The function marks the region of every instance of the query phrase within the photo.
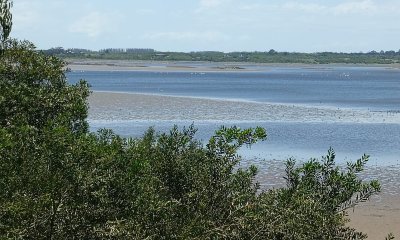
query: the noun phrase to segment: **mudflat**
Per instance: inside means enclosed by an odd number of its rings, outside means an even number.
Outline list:
[[[384,112],[373,112],[366,110],[355,110],[342,108],[322,107],[317,107],[302,105],[254,102],[231,99],[219,99],[167,96],[151,94],[127,93],[103,92],[94,92],[89,98],[89,102],[90,108],[89,113],[91,118],[99,120],[112,120],[116,119],[123,120],[190,120],[195,121],[202,120],[225,121],[275,121],[298,122],[324,122],[347,123],[400,123],[400,114],[389,115]]]
[[[128,60],[76,59],[66,59],[68,66],[68,68],[74,71],[138,71],[173,72],[249,72],[264,71],[270,67],[292,67],[310,69],[328,69],[332,67],[342,66],[373,67],[378,67],[385,68],[388,70],[400,70],[400,64],[314,64],[292,63],[257,63],[235,62],[204,62],[182,61],[150,61]]]
[[[194,72],[216,72],[249,71],[257,71],[257,65],[250,66],[249,64],[237,63],[208,63],[178,62],[174,61],[166,62],[139,61],[119,60],[67,60],[68,68],[74,71],[141,71],[164,72],[177,72],[175,71],[183,72],[187,71]]]

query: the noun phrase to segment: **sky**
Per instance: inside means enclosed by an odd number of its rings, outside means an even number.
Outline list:
[[[96,50],[107,48],[151,48],[161,51],[221,51],[225,52],[238,51],[267,51],[271,49],[292,52],[320,52],[324,51],[345,52],[362,52],[400,49],[400,0],[195,0],[29,0],[14,0],[12,37],[31,41],[40,49],[47,49],[52,47],[81,48]]]

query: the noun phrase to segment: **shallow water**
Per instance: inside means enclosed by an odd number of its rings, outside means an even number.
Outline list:
[[[326,106],[360,108],[381,111],[400,111],[400,70],[375,67],[352,67],[306,68],[258,67],[257,72],[165,72],[133,71],[77,71],[69,73],[68,77],[71,82],[84,78],[92,85],[92,89],[98,91],[114,91],[159,94],[175,96],[184,96],[248,100],[262,102],[305,104],[316,106]]]
[[[267,128],[268,140],[253,146],[251,150],[244,149],[240,152],[248,159],[262,158],[283,160],[292,157],[303,160],[324,155],[329,147],[333,147],[337,153],[338,162],[343,163],[349,160],[356,160],[365,153],[371,155],[370,166],[389,166],[400,162],[400,71],[391,69],[362,67],[297,68],[258,67],[259,72],[176,72],[100,71],[72,72],[67,75],[71,84],[84,77],[91,85],[93,91],[105,91],[156,94],[151,101],[138,102],[120,101],[113,99],[104,99],[91,105],[89,119],[92,130],[105,127],[114,129],[117,133],[127,136],[140,136],[150,126],[155,126],[158,131],[167,131],[175,124],[186,126],[192,123],[199,128],[198,137],[206,141],[220,125],[247,127],[261,126]],[[200,97],[203,99],[177,98],[163,98],[157,95]],[[223,99],[236,101],[216,101],[210,99]]]
[[[318,158],[326,154],[330,146],[337,152],[337,162],[343,164],[349,161],[354,161],[361,157],[364,153],[370,155],[370,161],[369,165],[380,166],[386,166],[400,164],[400,124],[342,124],[320,123],[300,123],[270,122],[239,122],[241,123],[201,122],[198,121],[193,123],[198,130],[196,137],[205,142],[215,133],[213,132],[222,125],[230,126],[234,125],[244,128],[259,126],[264,127],[267,131],[268,136],[266,141],[258,143],[249,148],[244,147],[240,152],[246,159],[256,159],[254,158],[284,160],[290,157],[303,161],[313,158]],[[125,136],[140,137],[151,126],[155,127],[156,131],[163,132],[167,132],[176,124],[181,128],[194,122],[189,121],[100,121],[92,120],[90,124],[93,130],[100,128],[112,128],[116,132]]]

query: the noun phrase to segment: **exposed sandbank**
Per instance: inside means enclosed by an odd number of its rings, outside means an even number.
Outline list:
[[[69,68],[74,71],[145,71],[168,72],[247,72],[265,71],[273,67],[289,67],[322,70],[334,67],[378,67],[390,70],[400,70],[400,64],[314,64],[292,63],[257,63],[235,62],[201,62],[179,61],[144,61],[122,60],[104,60],[82,59],[67,59],[68,67]]]
[[[183,62],[162,62],[140,61],[116,60],[69,60],[68,63],[68,68],[74,71],[137,71],[172,72],[250,72],[257,71],[257,66],[244,66],[239,63],[219,63],[207,64]]]
[[[400,113],[378,112],[371,112],[367,110],[356,110],[337,108],[305,106],[300,105],[264,103],[240,101],[185,97],[179,97],[130,93],[94,92],[89,98],[89,117],[93,119],[102,120],[169,120],[216,121],[243,121],[286,122],[317,122],[356,123],[400,123]]]

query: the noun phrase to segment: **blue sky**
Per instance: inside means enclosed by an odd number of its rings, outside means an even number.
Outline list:
[[[60,46],[66,48],[85,48],[95,50],[106,48],[152,48],[163,51],[200,51],[205,50],[228,51],[265,51],[271,49],[282,51],[312,52],[329,51],[355,52],[375,50],[400,50],[400,0],[240,0],[89,0],[14,0],[13,16],[14,22],[12,36],[17,38],[31,40],[41,49]]]

